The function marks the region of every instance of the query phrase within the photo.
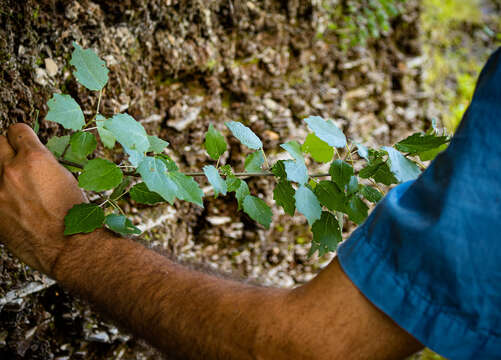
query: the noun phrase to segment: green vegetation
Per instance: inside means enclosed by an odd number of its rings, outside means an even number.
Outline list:
[[[87,119],[77,102],[69,95],[56,94],[48,101],[49,109],[46,119],[60,124],[67,129],[74,131],[71,135],[50,138],[47,145],[57,158],[71,170],[78,173],[79,186],[85,190],[98,193],[101,200],[96,203],[78,204],[69,211],[65,219],[65,234],[87,233],[104,225],[113,231],[123,235],[136,234],[140,232],[125,215],[118,203],[126,196],[139,203],[152,204],[166,201],[172,204],[177,199],[191,202],[203,208],[204,193],[193,176],[204,176],[212,186],[215,197],[234,192],[239,208],[264,227],[269,228],[272,221],[272,211],[266,202],[259,197],[251,194],[245,179],[254,176],[274,176],[277,180],[273,195],[276,204],[292,217],[296,211],[305,216],[311,228],[313,239],[310,255],[318,251],[319,255],[335,250],[342,239],[342,229],[345,218],[359,225],[368,215],[369,203],[376,203],[383,197],[378,184],[390,185],[414,179],[419,175],[422,167],[418,159],[431,159],[449,143],[449,137],[438,136],[434,128],[424,134],[415,134],[392,147],[369,149],[359,144],[351,143],[333,121],[310,115],[305,121],[311,131],[303,144],[293,140],[280,145],[292,159],[279,161],[270,166],[261,139],[248,127],[240,122],[231,121],[224,124],[230,133],[246,147],[252,150],[245,160],[245,172],[237,173],[228,165],[219,166],[221,157],[228,149],[225,136],[210,124],[205,137],[205,149],[216,165],[205,165],[202,173],[183,174],[172,159],[164,153],[169,142],[147,133],[143,126],[128,114],[116,114],[109,119],[99,113],[102,91],[108,80],[108,70],[102,60],[90,49],[85,50],[74,44],[75,48],[70,62],[75,68],[74,74],[78,82],[90,90],[99,92],[98,104],[93,116]],[[98,145],[98,137],[103,146],[114,150],[119,143],[127,159],[118,165],[108,159],[92,157]],[[323,163],[331,163],[328,173],[316,174],[307,167],[314,167],[314,160]],[[355,172],[353,159],[356,155],[366,163],[359,172]]]
[[[477,77],[488,56],[500,42],[495,40],[501,31],[501,20],[497,24],[490,22],[486,24],[486,17],[481,10],[481,0],[464,1],[460,0],[423,0],[422,24],[424,36],[424,45],[425,57],[429,60],[425,77],[425,82],[429,91],[436,94],[442,106],[439,110],[442,115],[442,121],[449,132],[453,132],[459,123],[472,97]],[[486,38],[495,46],[490,48],[485,44]]]
[[[327,26],[328,31],[332,31],[339,36],[341,48],[346,49],[353,46],[360,45],[365,46],[368,40],[377,38],[388,33],[391,28],[391,20],[401,13],[401,7],[405,0],[364,0],[358,1],[350,0],[343,2],[343,6],[339,6],[337,1],[324,0],[322,4],[329,15],[329,20]]]

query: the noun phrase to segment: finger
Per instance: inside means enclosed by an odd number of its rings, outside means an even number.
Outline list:
[[[7,137],[0,135],[0,166],[4,164],[6,162],[12,159],[15,155],[15,153],[13,149],[9,143]]]
[[[8,140],[10,144],[16,153],[23,151],[36,150],[40,150],[45,149],[44,145],[40,141],[34,131],[27,125],[23,123],[17,123],[10,126],[7,133]]]

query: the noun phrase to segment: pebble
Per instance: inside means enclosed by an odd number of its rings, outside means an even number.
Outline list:
[[[50,58],[46,58],[45,61],[45,68],[48,75],[52,77],[56,75],[58,70],[58,67],[54,60]]]
[[[35,73],[35,77],[34,81],[38,84],[42,86],[44,86],[48,84],[48,78],[47,73],[44,69],[40,68],[36,68]]]
[[[105,332],[103,331],[99,331],[88,336],[87,340],[90,341],[102,343],[109,343],[110,341],[109,335]]]

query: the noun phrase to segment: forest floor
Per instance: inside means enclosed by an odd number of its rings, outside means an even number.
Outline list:
[[[417,1],[408,0],[403,13],[392,22],[392,33],[346,52],[338,50],[335,37],[327,31],[328,12],[305,1],[285,7],[267,1],[229,7],[227,1],[213,1],[210,6],[196,1],[172,6],[170,1],[28,1],[0,0],[0,127],[4,131],[9,124],[18,121],[32,123],[38,110],[42,120],[47,111],[46,102],[53,92],[59,89],[76,97],[83,108],[95,109],[97,96],[79,87],[72,77],[68,62],[74,40],[84,47],[94,47],[107,63],[111,78],[103,101],[104,115],[126,111],[142,122],[151,134],[157,134],[171,142],[167,153],[187,171],[199,170],[209,159],[203,148],[203,136],[210,122],[222,132],[225,120],[243,121],[262,137],[271,161],[278,159],[278,145],[289,140],[304,140],[305,128],[302,119],[311,114],[333,119],[350,138],[372,145],[389,145],[417,130],[428,128],[435,117],[452,130],[469,100],[481,64],[500,41],[501,25],[496,16],[501,10],[494,0],[472,1],[472,9],[459,0],[425,0],[421,7]],[[305,218],[274,211],[273,226],[267,231],[238,211],[234,199],[228,196],[205,200],[203,209],[185,203],[148,207],[124,200],[122,206],[143,231],[142,240],[145,244],[182,262],[207,268],[266,286],[293,287],[307,282],[331,260],[331,256],[307,258],[311,237]],[[142,342],[121,331],[92,311],[89,306],[68,294],[50,279],[22,265],[0,246],[0,359],[159,359],[160,355]],[[251,191],[272,204],[271,179],[254,179],[249,183]],[[241,168],[247,151],[231,140],[229,155],[222,161]],[[40,136],[44,141],[62,131],[53,124],[41,121]],[[436,356],[427,350],[415,359],[430,359]],[[344,237],[355,228],[346,226]]]

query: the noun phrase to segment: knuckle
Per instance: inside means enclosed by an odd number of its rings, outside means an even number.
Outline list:
[[[14,123],[16,124],[12,124],[9,128],[10,131],[19,132],[25,131],[29,129],[31,129],[27,124],[21,123]]]
[[[18,123],[11,125],[8,130],[9,134],[15,136],[21,136],[31,130],[31,128],[27,125],[23,123]]]

